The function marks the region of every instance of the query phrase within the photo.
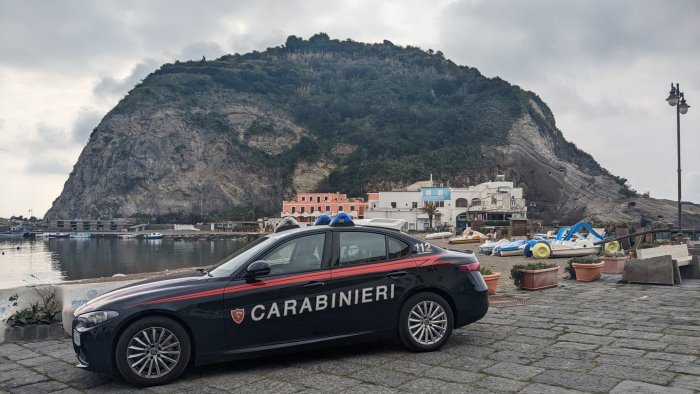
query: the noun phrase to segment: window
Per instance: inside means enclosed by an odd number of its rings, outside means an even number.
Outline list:
[[[471,206],[480,206],[481,204],[481,200],[477,198],[473,198],[471,202]]]
[[[293,215],[296,211],[296,207],[292,206],[291,208],[291,212]]]
[[[468,207],[468,200],[464,198],[458,198],[456,201],[456,207]]]
[[[325,237],[325,234],[314,234],[293,239],[283,243],[261,259],[265,261],[270,265],[271,270],[270,275],[279,275],[316,270],[321,268]]]
[[[313,213],[314,212],[314,208],[312,205],[310,208],[310,211],[308,212]]]
[[[396,202],[391,202],[391,208],[396,208],[397,205]]]
[[[326,208],[326,212],[330,212],[331,211],[331,207],[329,206],[324,207]]]
[[[303,207],[300,207],[300,213],[305,213],[305,207],[301,206]]]
[[[417,209],[418,205],[418,202],[412,202],[412,207],[413,209]]]
[[[302,196],[301,199],[301,201],[306,201],[306,197],[304,196]]]
[[[402,257],[407,256],[410,254],[411,249],[410,245],[409,245],[404,242],[391,237],[387,237],[388,251],[388,258],[393,259]]]
[[[324,201],[328,201],[329,200],[328,196],[325,196],[324,199]]]
[[[355,206],[350,205],[352,206],[350,206],[350,211],[355,211]]]
[[[320,202],[320,196],[317,196],[316,201],[317,203]]]
[[[359,232],[339,232],[340,259],[340,265],[347,265],[369,263],[386,260],[386,246],[384,234]]]
[[[338,212],[343,211],[343,207],[341,204],[338,208]]]

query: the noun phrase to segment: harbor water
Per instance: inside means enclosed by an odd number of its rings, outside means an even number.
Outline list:
[[[15,239],[0,239],[0,289],[28,285],[58,283],[64,281],[112,276],[116,274],[132,274],[215,264],[245,245],[247,241],[238,239],[184,240],[107,239],[67,239],[27,240],[21,238]]]

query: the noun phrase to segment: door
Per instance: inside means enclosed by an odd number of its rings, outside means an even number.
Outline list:
[[[327,231],[299,236],[284,240],[255,261],[264,260],[271,266],[269,275],[258,277],[252,283],[242,276],[231,281],[224,293],[224,319],[229,349],[242,351],[246,348],[319,338],[329,335],[328,316],[328,291],[331,233]]]
[[[333,319],[333,331],[342,334],[362,333],[396,327],[400,299],[407,289],[417,285],[415,260],[410,257],[411,246],[402,240],[379,232],[361,231],[335,231],[334,236],[332,278],[329,288]]]

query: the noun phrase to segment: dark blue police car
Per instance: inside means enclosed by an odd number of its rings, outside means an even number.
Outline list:
[[[204,270],[138,283],[110,292],[92,300],[76,310],[73,325],[73,345],[81,368],[104,373],[118,372],[128,381],[137,385],[155,385],[167,383],[178,377],[189,364],[199,365],[294,349],[396,337],[413,352],[438,350],[449,338],[452,330],[480,319],[488,310],[487,287],[479,272],[479,264],[474,254],[445,250],[396,230],[353,223],[349,216],[341,212],[333,219],[321,217],[314,226],[301,228],[295,223],[284,222],[276,231],[248,245],[209,271]]]

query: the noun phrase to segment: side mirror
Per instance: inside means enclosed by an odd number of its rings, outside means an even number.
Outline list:
[[[260,260],[254,262],[247,267],[246,271],[246,275],[245,275],[248,280],[253,280],[257,277],[267,275],[270,273],[270,265],[265,261]]]

